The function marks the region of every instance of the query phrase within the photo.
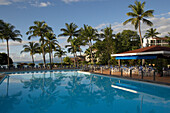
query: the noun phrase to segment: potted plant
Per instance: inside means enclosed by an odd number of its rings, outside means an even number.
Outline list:
[[[35,64],[33,63],[28,63],[28,66],[32,66],[30,67],[34,68]]]
[[[42,68],[43,67],[43,63],[39,63],[38,65]]]

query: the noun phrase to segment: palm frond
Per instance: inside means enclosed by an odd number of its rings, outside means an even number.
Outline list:
[[[152,26],[154,24],[152,22],[144,18],[142,19],[143,23],[147,24],[148,26]]]
[[[122,24],[125,25],[130,22],[134,20],[136,18],[131,18],[127,20]]]

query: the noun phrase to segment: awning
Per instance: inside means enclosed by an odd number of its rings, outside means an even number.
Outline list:
[[[114,59],[118,59],[116,60],[121,59],[126,59],[124,60],[133,59],[156,59],[158,57],[156,56],[143,56],[139,55],[141,56],[118,56]]]
[[[139,55],[156,55],[154,54],[161,55],[170,55],[170,51],[154,51],[150,52],[146,52],[132,53],[127,53],[115,54],[110,55],[112,56],[126,56]]]

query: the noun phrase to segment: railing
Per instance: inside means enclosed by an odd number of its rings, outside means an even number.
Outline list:
[[[79,70],[91,72],[103,74],[117,76],[129,78],[136,79],[151,81],[155,81],[164,82],[170,83],[170,69],[164,70],[163,73],[163,77],[159,77],[157,71],[155,69],[147,67],[130,67],[122,66],[123,67],[114,66],[116,67],[104,65],[80,65],[76,66],[70,65],[53,65],[53,70],[62,69],[79,69]],[[29,71],[36,70],[34,71],[45,70],[51,70],[50,67],[50,66],[45,67],[41,66],[37,66],[29,67],[31,66],[27,66],[25,67],[12,67],[8,68],[2,67],[0,68],[0,72],[17,71]]]
[[[1,66],[0,68],[0,72],[13,71],[18,71],[33,70],[43,70],[58,69],[82,69],[82,65],[77,66],[69,65],[53,65],[51,69],[50,65],[45,66],[41,66],[35,65],[37,66],[19,66],[21,67],[15,66],[8,67],[6,66]]]
[[[89,66],[83,71],[88,71],[92,72],[97,73],[108,75],[118,76],[128,78],[143,80],[148,81],[153,81],[166,83],[170,84],[170,69],[165,70],[164,69],[163,74],[161,77],[159,74],[156,69],[155,69],[151,67],[120,67],[116,66],[118,67],[106,66]]]

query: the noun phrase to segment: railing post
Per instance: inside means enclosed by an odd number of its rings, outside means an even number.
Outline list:
[[[130,69],[130,78],[132,78],[132,69]]]
[[[110,69],[110,76],[111,74],[111,67]]]
[[[143,70],[141,70],[141,79],[143,79]]]
[[[103,67],[101,67],[101,74],[103,74]]]
[[[153,81],[155,81],[155,71],[154,69],[153,76]]]
[[[121,75],[123,78],[123,69],[121,69]]]

